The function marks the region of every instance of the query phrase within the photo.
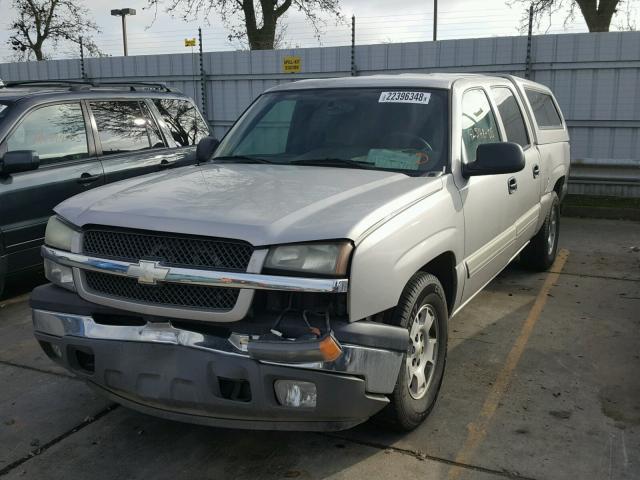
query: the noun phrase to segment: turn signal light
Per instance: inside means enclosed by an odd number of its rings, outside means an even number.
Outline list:
[[[319,349],[322,355],[324,361],[328,362],[332,362],[339,358],[342,353],[341,346],[337,342],[332,335],[328,335],[319,342]]]

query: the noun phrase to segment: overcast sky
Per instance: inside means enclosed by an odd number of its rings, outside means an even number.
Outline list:
[[[122,55],[122,42],[120,18],[110,16],[110,9],[127,7],[137,9],[137,16],[127,18],[129,46],[129,55],[136,55],[191,51],[184,47],[184,39],[196,36],[198,25],[203,27],[203,44],[206,51],[229,50],[243,47],[242,43],[228,41],[228,33],[214,11],[207,22],[204,18],[189,22],[174,18],[160,10],[154,22],[154,11],[145,9],[146,0],[83,0],[103,32],[94,36],[99,47],[107,54]],[[345,19],[350,19],[352,14],[356,16],[356,41],[361,44],[372,43],[432,40],[432,0],[340,0]],[[516,35],[525,6],[520,4],[514,7],[507,6],[504,0],[439,0],[439,39]],[[300,13],[292,11],[285,18],[284,46],[297,47],[344,45],[350,42],[350,26],[346,24],[337,25],[334,19],[328,19],[319,41],[308,23]],[[566,15],[561,12],[546,20],[537,31],[554,33],[586,31],[586,27],[580,15],[565,29],[563,23]],[[3,14],[0,23],[0,60],[7,61],[12,55],[6,44],[9,20],[12,15],[11,0],[0,0],[0,10]],[[55,58],[76,56],[76,52],[64,47],[55,52],[47,52]],[[620,16],[614,23],[621,24],[624,16]],[[633,12],[632,19],[637,20],[637,12]]]

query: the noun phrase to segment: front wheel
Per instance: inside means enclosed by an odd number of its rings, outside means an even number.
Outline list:
[[[542,271],[549,269],[555,260],[557,252],[560,227],[560,206],[557,194],[553,191],[551,206],[550,210],[542,226],[539,231],[531,240],[529,244],[522,252],[521,257],[521,262],[524,266],[533,270]]]
[[[407,431],[416,428],[428,415],[434,407],[442,381],[446,361],[447,343],[447,328],[448,310],[443,289],[438,279],[433,275],[423,272],[418,272],[409,281],[393,314],[392,323],[407,329],[409,333],[409,342],[395,387],[390,399],[390,403],[381,413],[379,418],[395,429]]]

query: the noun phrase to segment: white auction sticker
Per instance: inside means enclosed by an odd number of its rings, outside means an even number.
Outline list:
[[[428,104],[430,99],[430,93],[409,91],[393,91],[391,92],[382,92],[379,98],[379,103],[405,103]]]

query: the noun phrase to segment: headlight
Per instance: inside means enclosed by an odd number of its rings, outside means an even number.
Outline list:
[[[67,251],[71,251],[71,246],[74,230],[69,225],[62,221],[59,217],[54,215],[49,220],[46,228],[45,239],[45,245]]]
[[[346,275],[350,257],[353,247],[350,242],[333,242],[329,243],[316,243],[289,245],[274,247],[270,250],[265,262],[265,268],[324,275]]]

